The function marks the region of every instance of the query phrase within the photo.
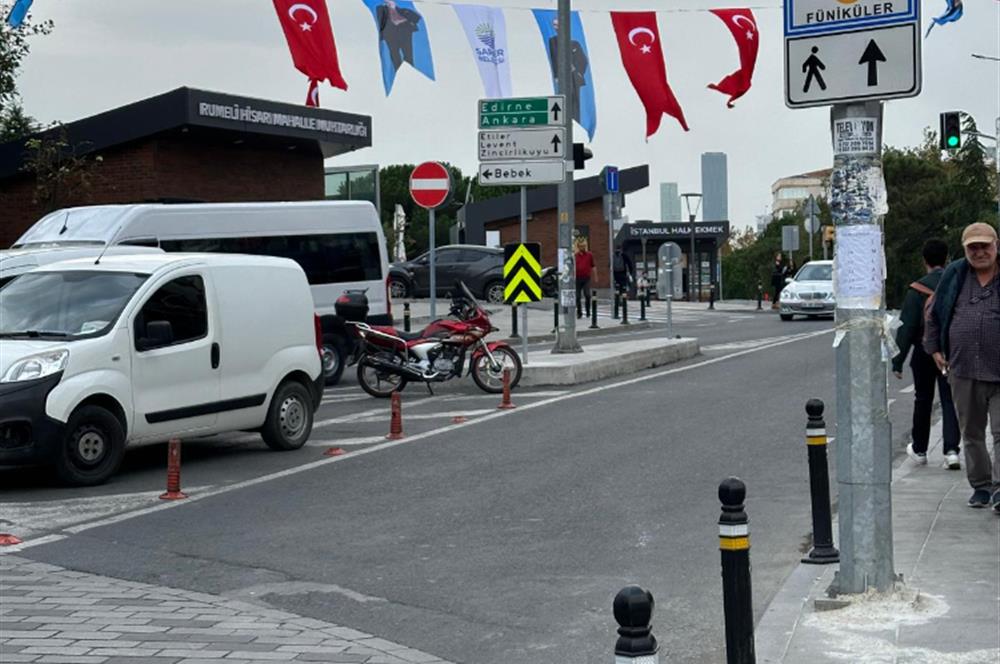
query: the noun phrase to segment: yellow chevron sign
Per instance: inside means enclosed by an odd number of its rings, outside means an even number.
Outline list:
[[[543,298],[540,284],[541,276],[541,248],[539,243],[506,244],[504,257],[505,302],[509,304],[539,301]]]

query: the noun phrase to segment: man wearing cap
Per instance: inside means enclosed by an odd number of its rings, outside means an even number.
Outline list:
[[[946,269],[937,287],[925,330],[924,348],[932,356],[939,371],[948,376],[964,442],[967,476],[974,491],[968,502],[971,507],[984,508],[992,502],[995,513],[1000,514],[1000,275],[997,232],[990,224],[974,223],[965,229],[961,238],[966,257],[953,262]],[[986,441],[987,417],[991,423],[994,449],[992,465]]]

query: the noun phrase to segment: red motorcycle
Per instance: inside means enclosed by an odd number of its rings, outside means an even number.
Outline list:
[[[453,318],[435,320],[420,332],[408,333],[388,326],[374,326],[359,322],[352,324],[360,340],[357,359],[357,376],[361,387],[372,396],[381,398],[390,397],[393,391],[402,391],[408,382],[424,382],[433,395],[431,384],[464,376],[467,358],[473,381],[485,392],[497,394],[503,392],[503,371],[509,368],[511,389],[517,385],[522,375],[522,363],[516,351],[503,341],[487,342],[484,337],[498,329],[491,324],[488,312],[479,305],[464,283],[459,282],[449,313]]]

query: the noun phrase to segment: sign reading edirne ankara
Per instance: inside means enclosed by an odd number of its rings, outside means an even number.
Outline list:
[[[505,245],[504,255],[505,303],[509,304],[540,301],[542,297],[541,282],[541,247],[539,243],[513,243]]]

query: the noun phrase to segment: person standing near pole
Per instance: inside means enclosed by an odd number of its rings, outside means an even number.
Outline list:
[[[919,464],[926,464],[935,387],[937,385],[942,414],[945,467],[952,470],[960,470],[960,436],[958,422],[947,378],[939,373],[933,359],[923,349],[924,314],[925,304],[938,286],[948,258],[948,248],[946,243],[939,239],[930,239],[924,244],[922,252],[926,273],[921,279],[910,284],[901,309],[901,326],[897,331],[896,342],[901,352],[892,360],[892,370],[897,379],[902,379],[902,367],[912,345],[911,367],[914,387],[914,409],[912,419],[911,441],[906,448],[908,456]]]
[[[775,254],[771,275],[772,297],[772,309],[777,310],[779,307],[779,299],[781,291],[784,288],[786,279],[789,271],[783,260],[783,256],[781,252]]]
[[[596,268],[593,255],[589,250],[587,239],[579,236],[576,240],[575,262],[576,282],[576,297],[577,319],[582,318],[591,311],[591,292],[590,285],[592,280],[597,278]],[[586,309],[581,308],[585,300]]]
[[[615,247],[612,264],[613,270],[613,279],[616,292],[621,293],[628,292],[630,284],[635,282],[635,265],[631,258],[624,252],[622,246]]]
[[[938,285],[927,321],[924,342],[925,349],[933,358],[938,369],[950,382],[964,444],[967,476],[974,491],[967,504],[974,508],[984,508],[992,502],[994,511],[1000,515],[1000,275],[998,260],[998,238],[996,230],[987,223],[973,223],[965,229],[962,236],[965,258],[955,261],[946,268]],[[994,447],[992,465],[986,441],[987,417],[991,423]]]

